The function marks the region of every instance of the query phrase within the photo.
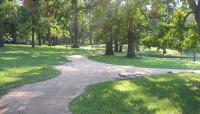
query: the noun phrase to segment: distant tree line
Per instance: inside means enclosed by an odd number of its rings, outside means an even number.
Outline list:
[[[112,55],[116,52],[123,52],[123,45],[128,45],[127,57],[134,58],[138,55],[136,52],[140,46],[151,47],[157,47],[158,50],[163,49],[163,55],[167,53],[166,49],[168,48],[175,49],[182,53],[185,49],[193,49],[195,52],[198,48],[198,44],[200,33],[200,0],[25,0],[20,3],[16,0],[0,0],[0,47],[4,47],[4,38],[10,37],[13,38],[13,43],[17,43],[17,40],[21,39],[26,40],[30,40],[33,48],[36,44],[41,45],[46,43],[50,46],[56,45],[62,43],[69,43],[74,48],[79,48],[81,44],[105,44],[105,55]]]

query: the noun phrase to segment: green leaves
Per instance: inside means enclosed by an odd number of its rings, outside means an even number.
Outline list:
[[[5,20],[10,18],[15,15],[15,14],[17,10],[17,5],[14,1],[2,0],[2,2],[0,4],[0,16],[2,20]]]

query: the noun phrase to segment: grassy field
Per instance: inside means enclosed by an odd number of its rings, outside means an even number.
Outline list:
[[[196,63],[193,62],[193,58],[188,59],[184,58],[184,60],[181,60],[180,55],[180,53],[174,50],[172,50],[168,49],[167,52],[168,52],[164,57],[161,50],[157,52],[156,48],[152,48],[152,49],[139,50],[141,51],[137,53],[138,57],[134,59],[134,58],[131,59],[126,57],[126,53],[115,53],[115,55],[113,56],[105,56],[102,54],[100,55],[96,54],[90,55],[92,60],[110,64],[124,65],[129,66],[141,67],[150,68],[160,68],[177,69],[187,69],[200,70],[200,62],[199,55]],[[100,48],[97,49],[102,51],[104,49]],[[124,50],[126,50],[125,48]],[[196,54],[198,55],[200,54]]]
[[[71,102],[69,107],[73,114],[200,114],[200,78],[199,74],[169,74],[167,75],[163,75],[151,77],[139,78],[127,80],[121,80],[109,82],[102,83],[94,85],[87,87],[86,92]]]
[[[79,49],[70,49],[69,47],[68,54],[71,55],[75,54],[89,56],[91,57],[89,58],[95,61],[111,64],[122,65],[139,67],[152,68],[159,68],[178,69],[187,69],[200,70],[200,60],[198,56],[197,61],[196,63],[193,62],[192,58],[188,59],[184,58],[184,60],[181,60],[180,57],[180,53],[174,50],[172,50],[168,49],[167,51],[168,53],[164,56],[162,56],[162,52],[161,50],[157,52],[156,48],[141,50],[138,54],[137,53],[138,57],[134,59],[131,59],[126,57],[126,53],[117,53],[116,51],[114,56],[104,56],[104,47],[102,46],[96,46],[93,48],[90,47],[92,46],[83,46]],[[124,51],[126,50],[125,48]]]
[[[66,61],[65,54],[66,56],[66,52],[65,48],[60,46],[56,47],[51,47],[45,46],[37,47],[34,49],[29,46],[15,45],[6,45],[5,48],[0,49],[0,95],[4,95],[7,91],[11,89],[25,84],[32,83],[49,79],[59,75],[59,71],[54,68],[53,65],[62,64],[60,63]]]
[[[133,59],[128,58],[124,56],[116,56],[118,55],[112,56],[106,56],[100,55],[98,56],[92,56],[91,59],[97,61],[110,64],[124,65],[129,66],[141,67],[150,68],[161,68],[178,69],[187,69],[200,70],[200,64],[198,63],[194,63],[190,61],[182,61],[178,58],[168,58],[150,57],[144,57]]]

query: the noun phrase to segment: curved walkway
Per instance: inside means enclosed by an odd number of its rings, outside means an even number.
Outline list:
[[[200,70],[182,70],[162,69],[144,68],[132,67],[113,65],[101,63],[90,60],[86,57],[76,55],[68,58],[72,61],[68,64],[57,66],[57,68],[61,71],[61,75],[53,79],[46,81],[27,85],[14,89],[0,99],[0,114],[71,114],[67,107],[71,100],[82,93],[85,87],[91,84],[104,81],[113,80],[120,77],[117,74],[122,73],[130,72],[135,73],[162,74],[172,71],[176,73],[183,72],[193,72],[200,73]]]

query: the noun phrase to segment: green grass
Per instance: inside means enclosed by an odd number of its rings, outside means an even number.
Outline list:
[[[200,78],[199,74],[170,74],[166,75],[162,75],[151,77],[139,78],[127,80],[121,80],[109,82],[101,83],[87,87],[86,92],[77,98],[72,101],[69,106],[70,110],[75,114],[200,114]]]
[[[131,66],[139,67],[152,68],[161,68],[178,69],[187,69],[200,70],[200,64],[198,63],[192,63],[194,62],[183,60],[185,61],[181,61],[180,58],[168,58],[150,57],[144,57],[133,59],[128,58],[124,56],[118,55],[120,54],[115,54],[115,56],[110,56],[96,55],[91,57],[91,59],[97,61],[110,64],[122,65]]]
[[[60,72],[53,67],[53,65],[57,65],[61,63],[62,62],[66,61],[65,54],[66,56],[66,51],[64,47],[59,46],[57,47],[51,47],[45,46],[37,47],[34,49],[29,46],[15,45],[6,45],[5,48],[0,49],[0,95],[4,94],[11,89],[22,85],[46,80],[54,77],[60,74]]]
[[[172,57],[180,57],[180,53],[175,50],[168,49],[167,51],[166,58],[162,58],[162,52],[161,50],[157,52],[156,48],[146,49],[145,50],[141,49],[140,52],[136,53],[140,56],[139,57],[135,59],[131,59],[126,57],[126,53],[115,53],[115,55],[113,56],[104,56],[104,47],[102,46],[95,46],[92,50],[92,48],[88,46],[84,46],[79,49],[69,49],[68,52],[70,55],[75,54],[89,56],[91,57],[89,58],[95,61],[111,64],[121,65],[130,66],[140,67],[151,68],[156,68],[181,69],[185,69],[200,70],[199,56],[197,59],[197,61],[195,64],[191,58],[187,60],[185,57],[183,61],[179,58],[169,58]],[[156,56],[157,57],[152,57],[152,56]],[[125,48],[124,51],[126,50]]]

